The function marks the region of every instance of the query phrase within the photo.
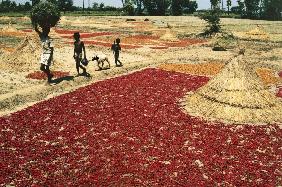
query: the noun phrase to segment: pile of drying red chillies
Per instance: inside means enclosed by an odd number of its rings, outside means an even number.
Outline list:
[[[259,126],[213,123],[184,113],[180,107],[179,101],[188,91],[194,91],[208,82],[209,78],[201,76],[195,76],[156,69],[148,69],[128,75],[98,82],[69,93],[44,101],[0,119],[1,135],[0,133],[1,157],[0,185],[29,186],[192,186],[277,186],[282,185],[282,156],[281,152],[282,138],[282,130],[276,124]]]
[[[30,73],[25,77],[27,78],[40,80],[47,79],[47,75],[44,72],[40,71],[35,71],[37,72]],[[60,78],[64,77],[69,76],[69,72],[54,71],[50,72],[54,75],[54,78]]]

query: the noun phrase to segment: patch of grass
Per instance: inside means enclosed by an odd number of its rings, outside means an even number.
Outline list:
[[[119,11],[83,11],[85,12],[81,11],[73,11],[75,12],[70,12],[62,13],[62,16],[120,16],[123,14]]]
[[[269,57],[268,60],[272,61],[276,61],[279,60],[279,57],[274,55],[274,56]]]
[[[9,19],[5,20],[1,20],[0,18],[0,24],[17,24],[16,20],[10,20],[12,19],[7,20]]]
[[[6,47],[10,46],[14,46],[18,44],[21,40],[20,38],[7,36],[0,36],[0,40],[1,46],[8,46]]]
[[[4,12],[6,13],[1,12],[0,15],[0,17],[4,16],[13,17],[19,17],[28,16],[31,14],[28,12]]]

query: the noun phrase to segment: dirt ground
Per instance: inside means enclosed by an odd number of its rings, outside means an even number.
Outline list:
[[[144,21],[145,17],[129,17],[137,21],[126,21],[127,17],[62,17],[60,23],[57,28],[53,29],[50,35],[53,40],[55,49],[54,60],[51,70],[56,71],[68,72],[69,76],[56,79],[52,85],[46,84],[46,80],[40,80],[25,78],[28,74],[39,70],[40,45],[35,42],[19,48],[26,36],[35,37],[30,31],[31,26],[27,17],[19,18],[0,17],[0,66],[1,70],[0,77],[0,115],[2,116],[21,109],[43,100],[72,91],[80,87],[102,80],[130,73],[148,67],[157,67],[161,64],[168,63],[181,63],[194,64],[214,62],[222,63],[226,62],[238,53],[239,48],[245,48],[246,52],[245,57],[256,67],[271,69],[275,73],[282,70],[282,22],[277,22],[253,20],[222,19],[222,27],[224,32],[235,35],[232,37],[224,40],[224,46],[228,51],[213,51],[212,47],[222,39],[200,39],[200,43],[196,37],[205,28],[205,22],[195,17],[149,17],[149,21]],[[89,37],[81,38],[86,44],[87,56],[89,60],[95,54],[100,52],[104,53],[108,56],[111,63],[111,68],[103,71],[97,71],[97,64],[91,61],[87,68],[92,77],[76,76],[75,64],[72,57],[73,51],[71,32],[78,31],[86,34],[90,33]],[[124,65],[123,67],[115,67],[113,56],[109,46],[116,37],[120,37],[124,46],[122,50],[120,58]],[[247,32],[259,27],[268,35],[267,39],[260,39],[260,35],[255,35],[256,38],[250,38]],[[166,33],[172,34],[174,38],[181,40],[178,42],[160,39]],[[181,41],[191,41],[190,45]],[[98,35],[91,36],[91,33],[98,33]]]

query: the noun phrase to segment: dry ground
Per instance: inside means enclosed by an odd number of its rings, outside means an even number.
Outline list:
[[[24,37],[27,34],[19,31],[23,29],[30,29],[29,19],[25,17],[21,18],[0,17],[0,28],[3,28],[0,34],[0,66],[1,70],[0,77],[0,115],[8,114],[40,101],[77,89],[79,87],[104,79],[139,70],[146,67],[154,67],[164,63],[188,63],[190,64],[212,62],[226,62],[238,52],[238,45],[247,49],[246,56],[256,66],[270,68],[275,72],[282,69],[282,22],[277,22],[254,20],[223,19],[222,22],[224,32],[236,34],[248,31],[254,29],[258,24],[265,32],[269,33],[270,39],[266,41],[260,40],[249,40],[248,38],[234,39],[227,40],[228,50],[221,52],[211,51],[215,40],[209,39],[205,43],[201,44],[192,45],[185,47],[174,47],[166,49],[151,49],[149,45],[145,45],[140,48],[132,49],[123,49],[121,55],[121,60],[124,64],[124,67],[114,67],[113,56],[109,48],[95,45],[87,45],[87,54],[88,58],[98,51],[105,53],[109,56],[112,67],[111,69],[100,71],[96,71],[97,67],[95,63],[90,63],[87,69],[92,76],[91,78],[79,77],[57,81],[57,84],[47,85],[45,80],[35,80],[25,78],[26,74],[39,70],[39,63],[33,64],[27,68],[23,68],[19,67],[15,68],[7,67],[3,59],[12,54],[16,47]],[[150,21],[147,23],[144,22],[145,17],[130,17],[136,19],[136,22],[126,22],[127,17],[63,17],[58,27],[59,29],[78,30],[88,32],[110,32],[115,33],[112,35],[99,37],[105,40],[113,41],[115,37],[120,36],[122,41],[124,37],[134,35],[161,35],[166,31],[167,24],[171,25],[174,33],[178,38],[193,38],[204,29],[205,23],[201,20],[195,17],[190,17],[149,17]],[[72,45],[66,43],[71,41],[52,31],[51,36],[53,38],[55,47],[55,63],[52,67],[52,70],[67,72],[72,76],[76,76],[75,65],[72,56]],[[15,32],[7,31],[8,23],[11,23],[11,28],[16,28]],[[34,54],[27,54],[31,58],[35,58]]]

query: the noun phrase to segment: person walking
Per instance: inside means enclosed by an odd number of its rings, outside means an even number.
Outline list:
[[[51,74],[50,69],[51,63],[53,59],[53,53],[54,49],[51,43],[50,36],[49,38],[50,27],[42,28],[42,33],[38,28],[38,26],[35,26],[35,30],[39,35],[41,41],[42,47],[42,51],[40,63],[40,70],[44,72],[47,76],[47,79],[48,83],[51,83],[52,81],[53,74]]]
[[[120,39],[118,37],[114,42],[111,48],[113,52],[115,60],[116,67],[120,67],[124,65],[122,63],[119,59],[119,56],[121,49],[120,43]]]
[[[74,45],[74,53],[73,58],[75,59],[76,65],[77,75],[85,75],[85,76],[88,75],[86,71],[86,68],[81,65],[82,57],[83,54],[84,56],[84,60],[86,60],[86,54],[85,49],[84,42],[80,40],[80,34],[79,32],[75,32],[73,36],[75,40]],[[83,71],[83,73],[81,74],[79,74],[79,71],[80,67]]]

